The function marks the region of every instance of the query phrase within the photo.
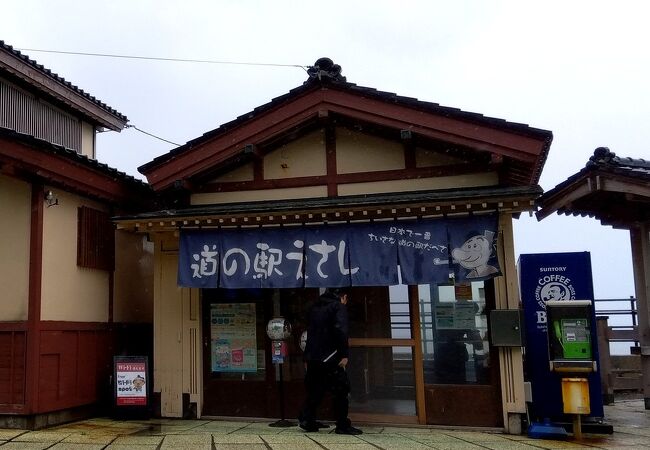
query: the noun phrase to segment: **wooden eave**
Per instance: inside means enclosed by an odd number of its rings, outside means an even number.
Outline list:
[[[53,75],[40,66],[43,70],[38,70],[33,65],[26,62],[14,52],[3,51],[0,47],[0,74],[5,72],[25,85],[29,86],[43,95],[54,100],[54,103],[60,103],[86,117],[89,121],[118,132],[123,129],[128,121],[126,117],[109,107],[102,107],[97,100],[70,85],[59,77]]]
[[[61,188],[67,191],[119,206],[127,209],[140,208],[151,209],[153,195],[148,186],[136,180],[127,180],[125,176],[120,176],[116,170],[101,170],[98,163],[91,161],[84,163],[86,157],[79,157],[79,161],[65,155],[71,150],[63,150],[63,154],[52,151],[0,136],[0,173],[10,176],[20,178],[30,182],[37,182]]]
[[[541,220],[555,212],[559,214],[578,216],[587,216],[597,219],[604,225],[610,225],[616,228],[629,229],[631,225],[650,221],[650,186],[642,179],[631,178],[599,170],[585,170],[582,175],[563,185],[544,194],[539,201],[540,209],[536,212],[537,219]]]
[[[188,181],[224,163],[240,156],[247,145],[261,145],[292,132],[303,124],[335,115],[395,130],[410,130],[414,135],[445,142],[509,159],[516,179],[522,185],[536,184],[550,144],[550,137],[543,138],[502,129],[495,125],[460,119],[447,115],[428,112],[406,105],[364,95],[331,85],[324,85],[307,91],[262,112],[251,113],[251,119],[238,121],[235,125],[222,132],[209,133],[196,144],[191,142],[161,161],[147,164],[139,169],[146,177],[155,191],[164,190],[180,180]]]
[[[535,200],[542,191],[537,185],[514,188],[482,188],[458,190],[413,192],[341,197],[332,197],[294,200],[254,202],[203,206],[174,210],[157,211],[130,216],[114,217],[119,229],[141,232],[166,232],[186,228],[250,227],[263,226],[286,226],[304,224],[358,222],[452,216],[478,215],[496,212],[505,212],[515,215],[535,209]]]

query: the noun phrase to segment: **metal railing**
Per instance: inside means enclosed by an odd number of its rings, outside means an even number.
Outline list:
[[[595,299],[594,304],[596,317],[610,317],[608,337],[608,342],[630,342],[634,344],[630,349],[631,353],[635,354],[640,350],[638,338],[638,308],[636,298],[632,297],[625,299]],[[599,308],[600,305],[604,305],[604,309]],[[615,308],[620,305],[624,305],[619,308]]]
[[[597,330],[599,349],[599,369],[601,381],[601,387],[605,404],[613,403],[615,392],[620,391],[638,390],[642,389],[642,378],[639,357],[640,351],[638,331],[638,305],[634,296],[627,299],[595,299],[595,311],[597,319]],[[618,346],[622,351],[620,343],[633,343],[633,346],[626,348],[624,354],[617,353],[613,347]]]

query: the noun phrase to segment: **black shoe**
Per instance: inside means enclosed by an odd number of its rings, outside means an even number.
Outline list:
[[[315,423],[300,422],[298,426],[306,432],[318,432],[319,430],[319,426]]]
[[[336,427],[335,432],[337,434],[354,435],[358,435],[363,434],[363,431],[359,429],[352,426],[347,426],[349,427],[341,428]]]
[[[321,429],[329,428],[329,425],[322,423],[324,422],[316,421],[315,424],[316,427],[320,429],[323,428]]]

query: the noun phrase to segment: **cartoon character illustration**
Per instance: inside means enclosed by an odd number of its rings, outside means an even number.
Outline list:
[[[452,251],[452,256],[455,262],[459,263],[462,267],[469,270],[465,278],[481,278],[498,272],[498,269],[487,263],[492,253],[492,244],[494,237],[494,232],[489,231],[485,231],[484,235],[476,235],[472,236],[465,241],[460,248],[454,248]]]
[[[542,288],[541,295],[542,299],[546,302],[551,300],[553,301],[568,300],[570,299],[570,295],[569,291],[566,286],[560,283],[549,283]]]
[[[132,380],[132,383],[136,392],[141,392],[145,384],[145,380],[142,376],[138,375]]]

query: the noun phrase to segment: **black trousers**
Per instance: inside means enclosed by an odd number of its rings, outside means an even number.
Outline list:
[[[317,410],[323,400],[325,393],[329,391],[332,395],[337,428],[347,428],[351,424],[348,418],[348,410],[349,406],[348,397],[350,390],[350,385],[346,370],[334,363],[325,363],[318,361],[309,361],[307,364],[307,370],[305,378],[305,382],[307,393],[307,397],[299,418],[301,423],[310,426],[315,423]]]

